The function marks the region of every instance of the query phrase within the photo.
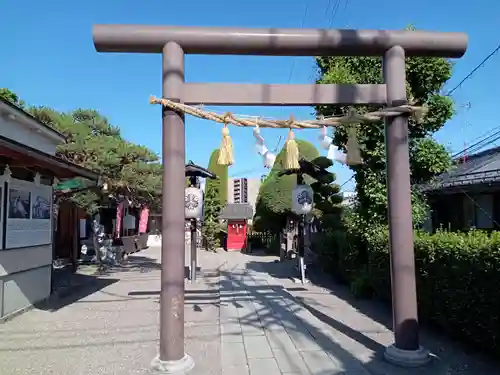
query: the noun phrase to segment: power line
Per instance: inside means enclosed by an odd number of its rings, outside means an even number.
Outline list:
[[[308,14],[309,10],[310,1],[307,1],[303,17],[302,16],[301,24],[300,28],[304,28],[306,19]],[[288,80],[288,83],[290,83],[293,76],[293,72],[295,67],[296,58],[294,57],[292,61],[292,63]]]
[[[487,61],[500,51],[500,44],[488,55],[473,69],[454,87],[445,95],[447,96],[451,96],[457,89],[461,87],[463,83],[472,77],[478,70],[484,66]]]
[[[350,181],[354,179],[355,175],[352,175],[349,179],[340,185],[339,188],[340,189],[350,182]]]
[[[466,152],[470,152],[474,153],[478,151],[488,145],[489,145],[499,139],[500,139],[500,125],[487,132],[483,135],[473,140],[472,142],[476,142],[471,145],[466,147],[462,150],[452,155],[453,160]]]
[[[341,0],[336,0],[336,2],[333,7],[332,10],[331,14],[329,18],[328,28],[332,28],[331,27],[339,9],[340,8]],[[346,5],[347,7],[347,3],[346,1]],[[329,5],[331,2],[330,0]]]

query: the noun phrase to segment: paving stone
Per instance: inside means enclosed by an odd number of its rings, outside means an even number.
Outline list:
[[[361,373],[367,374],[367,372],[363,365],[363,363],[351,353],[347,352],[344,348],[338,347],[335,349],[326,350],[327,354],[333,362],[337,364],[338,367],[347,371],[358,371]],[[368,357],[365,361],[369,361]]]
[[[236,365],[232,366],[226,366],[222,368],[222,375],[249,375],[250,373],[249,366],[247,365]]]
[[[259,318],[254,316],[253,318],[244,319],[240,319],[242,331],[243,336],[261,336],[265,335],[265,332],[261,322]]]
[[[290,338],[294,344],[296,348],[300,351],[318,351],[323,349],[314,339],[309,333],[305,333],[301,331],[295,331],[286,329],[289,334]]]
[[[267,331],[266,334],[269,343],[272,349],[283,350],[296,350],[296,348],[288,333],[285,331]]]
[[[221,342],[221,359],[223,367],[227,365],[243,365],[247,364],[247,359],[245,349],[243,343],[227,342]]]
[[[308,375],[310,373],[307,366],[304,361],[300,353],[296,350],[286,350],[272,349],[279,368],[283,373],[292,373]]]
[[[219,316],[221,320],[225,320],[233,318],[238,318],[238,312],[236,307],[232,305],[221,305],[219,311]]]
[[[275,359],[267,358],[262,359],[249,359],[250,375],[282,375],[280,370]]]
[[[266,337],[267,336],[244,336],[244,345],[248,359],[267,358],[273,358],[273,353]]]
[[[356,304],[356,308],[330,291],[311,284],[300,290],[288,280],[272,278],[269,274],[281,275],[280,267],[287,267],[286,263],[272,265],[272,257],[248,256],[244,254],[200,252],[200,263],[203,269],[220,273],[221,277],[200,277],[197,282],[186,284],[185,324],[186,350],[195,360],[196,366],[191,375],[366,375],[370,373],[388,375],[430,374],[465,375],[498,375],[498,365],[480,357],[469,356],[459,347],[446,339],[422,334],[422,344],[439,353],[441,360],[421,369],[405,370],[391,365],[384,360],[377,346],[383,347],[392,342],[393,336],[389,329],[371,319],[369,307],[378,308],[371,302]],[[1,374],[46,375],[131,375],[150,374],[149,364],[158,351],[158,332],[159,310],[158,297],[133,299],[130,295],[130,291],[157,291],[161,273],[158,269],[145,274],[131,269],[126,272],[118,272],[112,275],[117,282],[57,311],[48,312],[35,309],[1,326],[0,354]],[[140,253],[138,257],[151,257],[160,260],[160,248],[151,248]],[[326,318],[315,316],[304,307],[304,303],[322,313]],[[261,263],[255,271],[247,271],[248,262]],[[338,324],[327,325],[328,318],[334,319]],[[376,316],[384,315],[382,310],[374,312]],[[386,322],[390,323],[390,314],[386,314]],[[47,355],[57,350],[58,356]]]
[[[221,340],[227,342],[243,342],[243,338],[242,334],[241,325],[237,322],[224,322],[220,324],[221,336]]]
[[[261,318],[261,322],[263,327],[265,331],[286,331],[284,325],[283,327],[282,322],[271,317],[262,319],[262,316]]]
[[[313,375],[318,374],[334,374],[336,371],[339,375],[343,371],[338,365],[338,364],[333,362],[331,358],[323,351],[307,351],[305,352],[301,352],[302,357],[308,368]]]

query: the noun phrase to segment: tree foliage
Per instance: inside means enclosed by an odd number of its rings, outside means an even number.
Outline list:
[[[286,152],[283,148],[277,156],[273,167],[260,188],[256,204],[256,211],[254,221],[254,228],[259,231],[269,230],[275,232],[280,231],[285,225],[287,216],[291,215],[292,196],[292,192],[297,182],[297,177],[294,175],[287,175],[278,177],[278,172],[285,169]],[[299,150],[299,157],[310,161],[319,156],[317,149],[310,143],[302,140],[296,140]],[[306,183],[312,183],[312,180],[306,178]]]
[[[221,212],[227,201],[228,169],[229,167],[217,164],[217,162],[219,155],[219,149],[217,149],[212,152],[207,169],[216,175],[217,179],[207,179],[205,185],[204,220],[202,232],[205,244],[208,250],[214,250],[220,246],[219,236],[221,229],[219,222],[219,217]]]
[[[441,128],[454,114],[452,98],[441,95],[442,87],[451,76],[452,62],[442,58],[411,57],[406,59],[407,93],[409,101],[417,105],[428,105],[429,113],[422,124],[409,119],[409,137],[411,180],[412,184],[419,184],[428,182],[435,176],[447,170],[451,165],[451,159],[446,149],[432,138],[432,134]],[[357,131],[364,163],[360,166],[352,167],[357,185],[357,195],[358,203],[357,212],[366,223],[385,223],[387,219],[386,177],[384,127],[383,120],[369,125],[358,126]],[[376,84],[382,83],[382,58],[372,57],[319,57],[316,59],[319,72],[318,83],[353,83]],[[414,224],[418,224],[424,220],[427,208],[423,199],[414,192],[413,197]],[[328,116],[346,114],[350,107],[344,106],[320,106],[316,108],[317,115]],[[337,127],[333,135],[334,144],[345,151],[347,141],[347,134],[345,129]],[[359,112],[379,109],[373,106],[357,107]]]
[[[220,246],[219,239],[220,228],[219,221],[219,216],[222,210],[223,206],[220,200],[219,191],[212,186],[205,189],[204,204],[204,218],[202,230],[202,234],[207,250],[215,251],[216,248]]]
[[[6,88],[0,88],[0,99],[11,103],[22,109],[25,107],[25,103],[19,98],[17,94]]]
[[[123,138],[118,127],[111,125],[108,119],[95,110],[89,109],[79,109],[69,112],[60,112],[47,107],[24,107],[37,119],[60,132],[67,138],[67,142],[58,146],[56,155],[66,160],[101,174],[108,187],[108,194],[116,195],[121,194],[134,201],[158,205],[161,191],[162,166],[157,155],[145,146],[138,145]],[[71,198],[90,213],[95,212],[99,206],[102,198],[98,193],[88,191],[76,194]],[[16,104],[22,103],[16,95],[7,89],[1,89],[2,97]]]
[[[220,246],[219,239],[219,216],[222,210],[223,204],[227,199],[227,194],[225,200],[223,197],[227,192],[227,176],[224,190],[224,175],[227,175],[227,167],[218,165],[217,163],[219,152],[218,148],[212,152],[210,157],[207,170],[208,169],[218,177],[215,179],[208,179],[205,184],[204,211],[204,219],[202,231],[203,238],[207,249],[213,251]]]
[[[228,181],[228,166],[220,165],[217,163],[219,155],[220,149],[215,149],[212,153],[210,157],[208,167],[207,169],[216,175],[218,179],[210,179],[206,181],[206,186],[208,190],[208,188],[215,189],[218,193],[221,204],[224,205],[227,203]]]
[[[342,201],[342,196],[340,193],[340,186],[335,183],[336,178],[335,174],[330,172],[322,178],[312,183],[311,186],[314,192],[314,208],[313,213],[318,220],[322,228],[335,229],[339,227],[341,220],[342,209],[341,205]],[[322,168],[326,169],[330,168],[333,164],[331,160],[325,157],[318,157],[313,160],[314,163]]]

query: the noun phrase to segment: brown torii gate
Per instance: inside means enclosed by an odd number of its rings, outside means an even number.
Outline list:
[[[120,25],[95,25],[93,29],[94,46],[98,52],[147,53],[162,53],[162,97],[185,104],[236,105],[310,106],[323,104],[386,104],[392,107],[407,104],[405,81],[405,56],[461,57],[467,49],[468,39],[467,34],[412,31],[295,29],[265,29]],[[194,366],[194,360],[184,352],[184,244],[185,125],[184,114],[162,107],[163,155],[163,199],[162,258],[159,355],[153,362],[153,367],[161,373],[185,373]],[[419,345],[417,305],[410,186],[408,138],[408,113],[386,118],[386,142],[393,318],[395,344],[386,349],[385,357],[395,363],[407,366],[417,366],[427,362],[430,354]],[[330,85],[287,85],[184,83],[184,54],[306,56],[383,56],[384,84]]]

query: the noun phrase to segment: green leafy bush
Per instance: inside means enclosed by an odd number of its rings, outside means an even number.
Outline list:
[[[432,234],[416,231],[414,240],[420,320],[435,324],[447,331],[450,335],[481,346],[496,353],[500,353],[500,234],[495,232],[490,234],[479,231],[472,231],[465,233],[452,233],[443,231]],[[319,255],[326,268],[337,277],[348,283],[352,291],[363,296],[372,293],[379,298],[389,302],[391,297],[390,278],[390,264],[388,248],[388,232],[386,228],[379,228],[369,233],[357,233],[352,229],[317,234],[313,242],[313,248]]]

